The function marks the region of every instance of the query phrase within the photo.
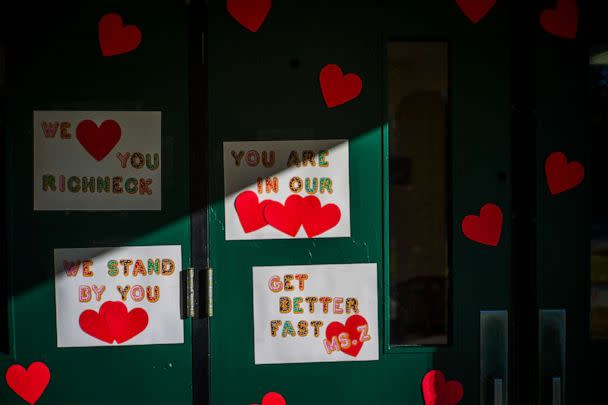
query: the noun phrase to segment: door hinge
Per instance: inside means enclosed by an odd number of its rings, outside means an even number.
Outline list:
[[[213,314],[213,272],[211,268],[199,269],[189,268],[181,272],[182,310],[182,318],[198,318],[211,317]]]

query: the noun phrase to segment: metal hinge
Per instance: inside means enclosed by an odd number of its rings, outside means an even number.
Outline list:
[[[213,314],[213,272],[211,268],[199,269],[189,268],[181,272],[182,310],[182,318],[196,318],[211,317]]]

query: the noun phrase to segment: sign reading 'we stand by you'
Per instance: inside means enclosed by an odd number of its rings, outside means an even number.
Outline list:
[[[55,249],[55,278],[57,333],[57,347],[84,347],[93,346],[162,344],[183,343],[183,323],[180,317],[180,297],[179,284],[181,265],[181,246],[154,246],[64,249]]]
[[[348,140],[297,140],[286,141],[225,142],[223,151],[224,171],[226,240],[350,237],[349,150]]]
[[[33,123],[34,149],[34,210],[161,210],[161,113],[149,111],[34,111]]]

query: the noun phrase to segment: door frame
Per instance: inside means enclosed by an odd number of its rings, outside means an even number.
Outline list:
[[[207,95],[207,62],[206,51],[207,17],[207,1],[195,0],[188,3],[188,78],[189,112],[190,164],[190,208],[191,266],[199,273],[209,267],[208,228],[207,224],[208,190],[207,183],[209,171],[208,164]],[[192,374],[193,404],[210,404],[210,370],[209,319],[202,307],[192,319]],[[208,286],[204,277],[196,277],[195,291],[202,293],[207,291]],[[199,297],[198,305],[202,305],[202,297]]]
[[[510,402],[517,404],[534,404],[538,395],[538,346],[537,342],[538,330],[537,298],[536,214],[537,177],[529,174],[535,173],[537,165],[536,158],[535,76],[534,51],[536,44],[531,38],[535,38],[538,28],[538,5],[524,0],[515,0],[510,3],[511,38],[511,96],[512,102],[510,166],[509,173],[505,174],[511,188],[511,265],[510,276],[511,284],[509,314],[509,363],[508,367],[510,380],[509,395]]]

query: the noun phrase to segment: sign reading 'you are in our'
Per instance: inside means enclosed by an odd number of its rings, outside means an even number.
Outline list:
[[[225,142],[223,152],[224,170],[226,240],[350,237],[349,144],[347,140],[297,140],[286,141]]]
[[[161,113],[138,111],[34,111],[33,133],[34,139],[34,210],[161,210]]]

